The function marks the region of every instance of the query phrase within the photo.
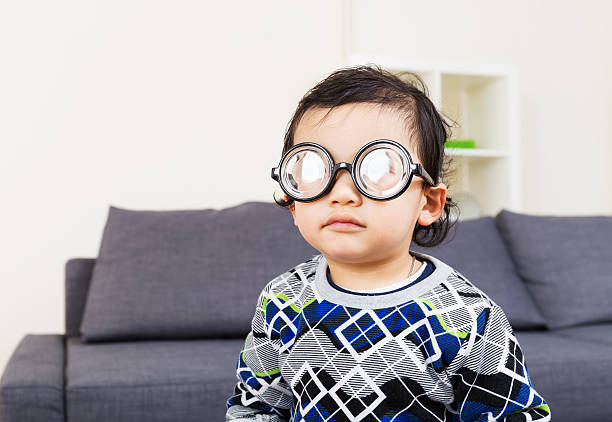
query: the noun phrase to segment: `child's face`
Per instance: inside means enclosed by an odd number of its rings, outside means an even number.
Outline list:
[[[295,224],[306,241],[330,260],[354,263],[381,261],[395,256],[406,255],[410,247],[414,226],[417,221],[422,225],[428,225],[436,221],[442,213],[446,195],[446,187],[441,183],[434,187],[426,186],[422,192],[423,179],[413,176],[410,186],[403,194],[391,200],[379,201],[364,196],[357,190],[348,171],[341,170],[337,175],[336,182],[327,194],[313,202],[294,202],[290,208]],[[369,141],[380,139],[390,139],[401,143],[409,152],[415,163],[422,163],[411,142],[401,115],[395,110],[368,103],[354,103],[337,107],[319,124],[320,119],[329,109],[309,109],[298,124],[294,136],[294,144],[310,141],[320,144],[330,152],[335,163],[342,162],[352,163],[357,151]],[[325,225],[328,218],[341,213],[350,215],[362,223],[363,227],[342,227]]]

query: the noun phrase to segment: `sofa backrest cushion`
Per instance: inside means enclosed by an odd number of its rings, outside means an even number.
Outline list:
[[[243,337],[249,331],[258,296],[266,283],[276,276],[318,253],[301,237],[289,211],[271,202],[249,202],[223,209],[148,211],[127,210],[111,206],[93,272],[81,325],[83,340],[87,342],[138,339],[205,338]]]
[[[545,328],[545,320],[539,311],[521,279],[516,272],[511,258],[495,225],[494,218],[488,216],[467,220],[461,220],[452,226],[446,238],[440,245],[430,248],[425,248],[413,245],[411,249],[433,255],[457,270],[473,284],[480,289],[502,308],[513,328],[517,330],[536,329]]]
[[[549,328],[557,328],[589,323],[612,321],[612,308],[610,299],[612,295],[612,217],[602,216],[541,216],[521,214],[503,210],[496,217],[497,224],[520,274],[543,314]]]

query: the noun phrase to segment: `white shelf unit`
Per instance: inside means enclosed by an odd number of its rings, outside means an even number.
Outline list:
[[[476,63],[428,62],[410,60],[409,58],[352,54],[348,57],[350,66],[374,63],[396,74],[406,71],[418,74],[426,84],[430,99],[439,111],[457,123],[452,129],[451,139],[475,139],[476,148],[446,148],[445,152],[453,170],[444,182],[449,186],[448,197],[455,195],[465,218],[488,215],[493,216],[503,209],[521,212],[521,185],[520,156],[518,82],[518,68],[514,65],[500,65]],[[479,212],[475,214],[472,207],[461,201],[470,196],[478,203]]]

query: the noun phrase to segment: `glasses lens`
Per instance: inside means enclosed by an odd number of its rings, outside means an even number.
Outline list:
[[[300,198],[309,198],[318,195],[325,187],[329,178],[330,171],[328,161],[321,151],[309,147],[297,150],[287,157],[281,166],[281,179],[285,188],[294,196]]]
[[[408,170],[409,166],[406,156],[394,146],[379,146],[375,145],[371,150],[365,152],[360,160],[357,164],[357,172],[359,181],[365,191],[373,196],[382,198],[392,196],[396,193],[403,187],[408,176]]]

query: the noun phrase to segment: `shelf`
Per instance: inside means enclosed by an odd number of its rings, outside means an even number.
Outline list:
[[[459,157],[476,158],[500,158],[507,157],[510,155],[507,151],[498,149],[471,148],[445,148],[445,154],[449,156]]]

